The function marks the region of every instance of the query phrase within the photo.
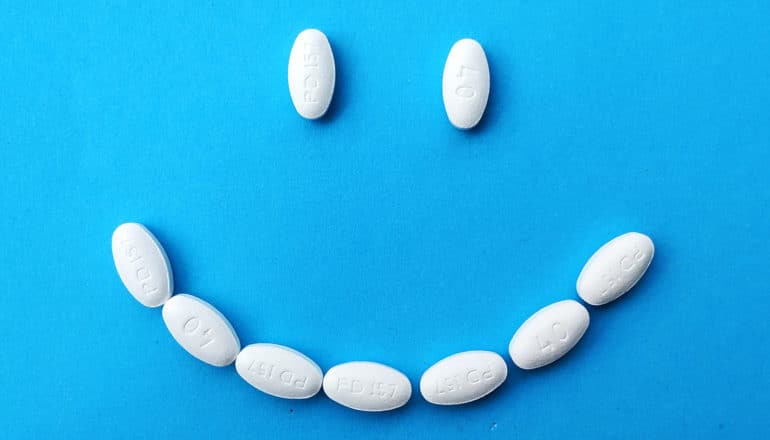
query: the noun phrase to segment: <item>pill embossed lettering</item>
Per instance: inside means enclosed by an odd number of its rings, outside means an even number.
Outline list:
[[[314,396],[321,389],[323,376],[320,367],[305,355],[293,349],[281,345],[265,343],[247,345],[238,355],[235,364],[238,373],[244,380],[255,388],[272,396],[289,399],[305,399]]]
[[[477,41],[470,39],[463,39],[456,42],[451,49],[446,61],[442,81],[442,92],[446,113],[451,123],[456,127],[462,129],[470,129],[477,125],[483,116],[487,104],[490,87],[490,77],[487,59],[483,48]]]
[[[308,29],[301,32],[297,37],[291,50],[288,67],[288,82],[291,99],[296,110],[301,116],[307,119],[316,119],[322,117],[326,112],[331,102],[334,92],[336,77],[336,69],[332,50],[327,38],[323,33],[315,29]]]
[[[615,300],[631,290],[644,275],[651,263],[654,255],[654,246],[652,240],[646,235],[635,232],[630,232],[615,238],[604,245],[592,255],[581,271],[576,284],[576,288],[580,297],[589,304],[599,306]]]
[[[362,362],[350,362],[338,365],[328,370],[323,380],[323,388],[328,397],[341,405],[357,410],[374,412],[392,410],[400,407],[407,403],[411,396],[411,385],[407,377],[395,369],[379,363],[360,361]]]
[[[235,332],[227,319],[211,305],[199,298],[188,294],[177,294],[166,302],[162,310],[163,320],[174,339],[191,355],[204,362],[214,366],[225,366],[231,364],[236,358],[240,349],[240,342]]]
[[[583,305],[573,300],[566,300],[554,303],[539,310],[525,321],[514,334],[509,345],[509,352],[514,364],[523,369],[533,369],[547,365],[559,359],[572,349],[582,337],[588,327],[590,319],[588,312]]]
[[[487,351],[468,351],[452,355],[439,361],[423,373],[420,383],[420,391],[425,400],[431,403],[439,405],[459,405],[480,399],[497,389],[507,379],[507,367],[503,358],[496,353]]]
[[[115,266],[122,282],[134,298],[146,307],[157,307],[163,305],[171,296],[173,292],[173,277],[171,268],[164,250],[156,238],[147,228],[137,223],[125,223],[116,228],[112,236],[112,252]]]

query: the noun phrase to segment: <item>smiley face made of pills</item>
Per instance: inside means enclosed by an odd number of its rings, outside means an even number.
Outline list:
[[[400,371],[378,362],[354,361],[333,366],[324,373],[314,361],[298,351],[278,344],[258,343],[243,347],[232,325],[214,306],[195,296],[183,293],[174,294],[173,272],[168,257],[156,237],[143,224],[125,223],[116,228],[112,237],[112,255],[120,280],[137,302],[149,308],[162,307],[163,320],[174,340],[193,357],[212,366],[225,367],[235,363],[236,371],[245,382],[266,394],[285,399],[309,399],[322,390],[332,400],[351,409],[369,412],[389,411],[404,406],[412,396],[411,381]],[[510,340],[509,353],[514,365],[525,370],[539,368],[555,362],[564,356],[579,342],[590,324],[589,311],[578,301],[567,299],[543,307],[523,322]],[[647,235],[630,231],[611,240],[597,250],[587,261],[576,282],[578,297],[592,306],[600,306],[616,300],[633,288],[646,272],[654,257],[654,244]],[[481,350],[471,350],[450,355],[426,369],[420,380],[420,392],[426,401],[438,405],[459,405],[475,401],[490,394],[504,383],[508,375],[507,363],[498,353]],[[336,74],[335,60],[327,37],[318,30],[308,29],[298,35],[291,50],[288,67],[288,82],[291,100],[298,114],[307,119],[322,118],[328,109],[334,93]],[[453,45],[446,60],[442,83],[443,100],[448,119],[458,129],[471,129],[479,123],[486,108],[490,87],[490,75],[485,52],[477,41],[463,38]]]

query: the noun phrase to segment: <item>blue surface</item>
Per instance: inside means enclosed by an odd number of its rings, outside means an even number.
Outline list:
[[[2,324],[0,425],[3,438],[404,438],[741,438],[770,436],[770,343],[770,286],[766,252],[770,244],[770,4],[766,2],[506,2],[429,4],[286,2],[243,2],[114,5],[5,2],[0,13],[0,222],[0,272]],[[553,366],[528,373],[511,367],[509,380],[490,398],[458,408],[431,407],[417,393],[403,410],[377,415],[349,411],[320,395],[308,401],[284,401],[264,395],[242,382],[233,368],[217,369],[194,360],[171,340],[158,310],[140,307],[122,287],[109,254],[112,229],[126,220],[145,223],[164,244],[174,267],[177,290],[201,295],[229,317],[244,343],[266,341],[290,345],[313,357],[324,369],[354,359],[378,360],[405,371],[416,388],[420,372],[442,357],[466,349],[490,349],[505,355],[511,334],[528,315],[552,301],[577,297],[573,285],[584,262],[604,241],[632,229],[650,234],[657,246],[655,261],[639,286],[612,306],[591,309],[591,328],[573,352]],[[337,59],[338,83],[330,115],[320,122],[304,121],[293,110],[286,84],[286,64],[294,36],[308,26],[326,31]],[[476,37],[487,50],[493,82],[489,105],[480,128],[466,134],[450,127],[443,109],[440,84],[444,60],[455,39]]]

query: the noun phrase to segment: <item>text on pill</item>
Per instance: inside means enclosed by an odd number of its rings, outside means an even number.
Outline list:
[[[358,379],[353,379],[345,377],[338,377],[336,390],[346,392],[353,394],[368,394],[375,397],[383,399],[394,399],[397,394],[398,386],[395,384],[373,381],[375,382],[364,382]]]
[[[459,71],[456,76],[459,78],[463,78],[466,82],[461,84],[456,87],[454,92],[458,97],[470,99],[476,96],[477,92],[473,85],[467,83],[467,81],[476,81],[471,79],[469,75],[471,72],[475,76],[480,74],[480,71],[464,65],[460,65]]]
[[[319,81],[316,77],[318,69],[321,47],[306,42],[303,47],[304,48],[303,57],[304,61],[303,65],[305,69],[304,72],[304,101],[310,103],[316,103],[319,101],[314,96],[314,91],[319,87]]]
[[[436,393],[441,395],[462,390],[465,384],[471,386],[480,384],[483,381],[493,381],[496,377],[491,366],[488,366],[484,369],[469,369],[462,374],[446,377],[438,380],[435,384]]]
[[[194,335],[200,327],[200,319],[194,316],[185,321],[183,326],[183,330],[185,334],[190,335]],[[203,348],[214,342],[213,331],[211,328],[206,328],[197,333],[202,337],[203,341],[198,347]]]
[[[250,364],[247,370],[252,376],[263,379],[267,381],[276,381],[275,379],[282,384],[300,389],[304,389],[308,381],[308,377],[298,375],[287,369],[281,369],[270,363],[254,360]]]
[[[633,249],[633,254],[631,255],[626,254],[620,259],[618,264],[621,271],[621,274],[610,272],[603,274],[603,279],[605,282],[606,287],[600,293],[601,297],[605,297],[609,294],[610,290],[615,288],[622,284],[628,283],[628,281],[624,282],[621,276],[630,271],[636,268],[637,264],[643,261],[646,256],[647,255],[638,249]]]
[[[535,336],[542,352],[552,352],[554,349],[554,341],[564,342],[568,340],[569,336],[567,329],[561,325],[559,321],[553,323],[545,334],[540,333]]]
[[[139,250],[134,245],[132,240],[121,240],[121,248],[125,256],[128,257],[128,261],[134,266],[134,274],[136,278],[141,284],[142,290],[147,297],[158,292],[159,288],[151,283],[153,277],[151,272],[148,267],[144,264],[144,258],[139,254]]]

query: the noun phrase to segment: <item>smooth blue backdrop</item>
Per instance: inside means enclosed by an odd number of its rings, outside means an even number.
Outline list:
[[[770,436],[770,318],[770,220],[770,1],[538,2],[251,2],[4,2],[0,10],[0,324],[0,425],[3,438],[367,438],[760,438]],[[217,369],[194,360],[171,340],[157,309],[144,309],[126,293],[114,269],[110,252],[111,230],[126,220],[145,223],[164,243],[174,268],[177,290],[201,295],[229,317],[244,343],[267,341],[295,346],[326,368],[355,358],[382,361],[406,372],[416,388],[421,372],[439,358],[464,349],[490,349],[505,355],[510,336],[529,314],[552,301],[576,297],[574,282],[584,262],[604,241],[632,229],[650,234],[658,248],[646,279],[620,302],[591,310],[591,327],[575,350],[555,365],[528,373],[511,366],[509,380],[488,399],[455,409],[428,405],[416,392],[406,408],[388,414],[357,414],[320,395],[308,401],[283,401],[262,394],[243,383],[233,368]],[[294,36],[308,26],[327,32],[337,61],[337,88],[329,116],[318,122],[303,121],[292,108],[286,84],[286,64]],[[489,105],[480,128],[459,132],[446,121],[441,96],[441,71],[451,44],[462,37],[475,37],[486,49],[493,81]]]

